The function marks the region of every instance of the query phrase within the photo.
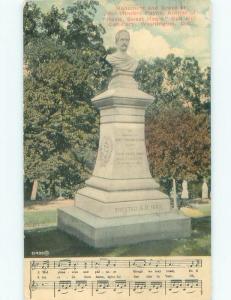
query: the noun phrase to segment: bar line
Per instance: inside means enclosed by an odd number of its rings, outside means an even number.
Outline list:
[[[166,291],[166,280],[164,281],[165,291],[165,296],[167,294]]]
[[[31,271],[32,267],[32,263],[30,260],[30,281],[29,285],[30,295],[30,299],[32,299],[32,285],[31,287],[32,283],[32,277],[31,279],[32,275],[31,272],[32,274],[32,269]]]
[[[56,296],[56,291],[55,280],[54,283],[54,299]]]

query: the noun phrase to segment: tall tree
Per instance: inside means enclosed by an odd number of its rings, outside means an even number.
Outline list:
[[[142,60],[140,62],[136,72],[135,77],[138,81],[141,89],[154,96],[155,100],[152,106],[149,107],[148,113],[158,113],[162,108],[167,106],[170,107],[190,107],[195,113],[200,112],[204,110],[203,102],[205,98],[207,99],[209,91],[208,87],[209,79],[207,75],[204,74],[208,71],[203,72],[200,68],[197,60],[193,57],[180,58],[173,55],[169,55],[164,59],[159,58],[148,61]]]
[[[181,182],[184,178],[192,181],[201,181],[202,177],[210,178],[210,67],[202,71],[195,57],[180,58],[173,55],[169,55],[164,59],[159,58],[148,61],[142,60],[139,64],[135,76],[139,83],[141,89],[154,96],[155,100],[148,108],[146,112],[146,139],[151,171],[154,176],[159,178],[165,190],[169,192],[173,177]]]
[[[64,12],[54,7],[46,14],[40,14],[40,35],[36,34],[30,37],[25,47],[25,63],[27,67],[27,71],[25,75],[24,138],[25,168],[25,180],[27,185],[36,179],[39,183],[40,197],[54,197],[60,194],[72,196],[77,187],[85,180],[93,166],[95,152],[97,148],[98,138],[98,115],[91,103],[91,98],[105,86],[110,70],[102,58],[107,54],[102,42],[103,27],[93,24],[96,1],[79,1]],[[87,36],[88,28],[92,28],[91,32],[93,39],[85,38],[78,44],[80,36],[72,37],[73,31],[83,32]],[[37,7],[32,3],[30,9],[37,11]],[[74,45],[69,41],[75,40]],[[80,8],[81,14],[77,13]]]
[[[23,16],[24,14],[23,23],[24,41],[24,45],[27,45],[31,40],[39,37],[41,30],[41,22],[42,14],[41,10],[35,3],[31,2],[26,2],[24,7],[24,11]]]
[[[205,177],[210,177],[210,120],[208,115],[204,113],[196,114],[187,108],[167,108],[161,111],[158,116],[147,118],[146,131],[147,147],[151,171],[154,176],[179,179],[193,180]]]

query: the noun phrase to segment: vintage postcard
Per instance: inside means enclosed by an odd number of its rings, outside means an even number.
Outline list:
[[[211,207],[210,112],[211,99],[210,86],[211,73],[210,54],[210,2],[206,0],[84,0],[42,1],[37,0],[25,2],[24,10],[24,153],[25,299],[102,299],[137,299],[142,298],[211,300]]]

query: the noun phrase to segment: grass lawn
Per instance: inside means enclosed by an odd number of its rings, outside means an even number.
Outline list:
[[[210,203],[208,204],[195,204],[190,206],[192,207],[182,207],[181,210],[183,213],[183,214],[192,218],[198,218],[211,216],[211,205]]]
[[[24,222],[25,228],[34,228],[44,226],[48,227],[51,226],[56,226],[57,222],[57,210],[46,210],[48,211],[30,212],[25,212],[24,215]]]
[[[202,218],[192,219],[192,234],[190,238],[185,239],[143,242],[135,245],[129,245],[104,249],[96,249],[89,246],[80,240],[65,233],[60,231],[56,228],[52,227],[48,228],[25,231],[25,257],[35,257],[31,255],[33,251],[49,251],[49,257],[62,257],[97,256],[166,256],[170,255],[175,256],[200,256],[198,255],[205,256],[210,255],[211,247],[210,239],[211,223],[210,217]],[[56,219],[56,212],[52,211],[40,216],[42,221],[47,222]],[[29,213],[24,222],[31,222]],[[36,216],[32,215],[32,219]]]

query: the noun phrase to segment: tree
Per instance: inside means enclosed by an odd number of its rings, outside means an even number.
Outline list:
[[[201,98],[202,108],[205,113],[210,114],[211,110],[211,69],[212,68],[208,67],[204,70],[203,74],[203,78],[202,93],[202,100]]]
[[[27,67],[24,83],[24,143],[25,165],[25,181],[27,186],[35,179],[39,181],[40,195],[41,199],[61,195],[72,196],[77,189],[78,185],[83,183],[92,169],[98,142],[98,134],[99,120],[97,112],[91,103],[91,99],[107,84],[109,69],[102,58],[107,54],[100,35],[104,33],[102,27],[93,24],[95,1],[78,2],[64,12],[54,7],[45,15],[40,12],[38,20],[40,31],[30,31],[25,48],[25,63]],[[78,44],[79,36],[72,36],[78,32],[83,32],[86,36],[90,27],[93,38],[85,38]],[[26,19],[28,10],[33,16],[38,8],[33,4],[28,4],[25,13]],[[70,41],[75,41],[74,45]]]
[[[24,8],[24,13],[23,11],[24,16],[23,21],[24,43],[24,46],[26,46],[31,40],[39,37],[41,28],[41,21],[42,13],[40,9],[41,8],[38,8],[36,4],[32,2],[26,2]]]
[[[135,77],[138,82],[141,89],[154,96],[155,100],[148,108],[146,112],[146,139],[151,171],[154,177],[158,177],[166,192],[169,192],[172,184],[172,177],[180,181],[184,179],[199,181],[204,177],[210,177],[210,72],[210,68],[201,70],[197,61],[194,57],[190,57],[180,58],[173,55],[169,55],[164,59],[157,58],[149,61],[141,60],[136,71]]]
[[[148,117],[146,125],[146,141],[151,173],[156,177],[169,179],[174,178],[180,180],[197,180],[205,177],[210,178],[210,120],[208,115],[204,113],[196,114],[188,108],[167,108],[154,117]]]
[[[154,96],[155,100],[152,106],[149,107],[148,114],[158,114],[163,107],[182,107],[182,106],[191,108],[194,112],[198,113],[204,110],[204,103],[208,101],[210,90],[208,86],[210,80],[209,75],[206,75],[209,70],[201,71],[197,60],[193,57],[187,57],[183,59],[172,54],[163,59],[158,58],[148,61],[142,60],[140,62],[135,75],[136,80],[138,81],[141,89]]]

